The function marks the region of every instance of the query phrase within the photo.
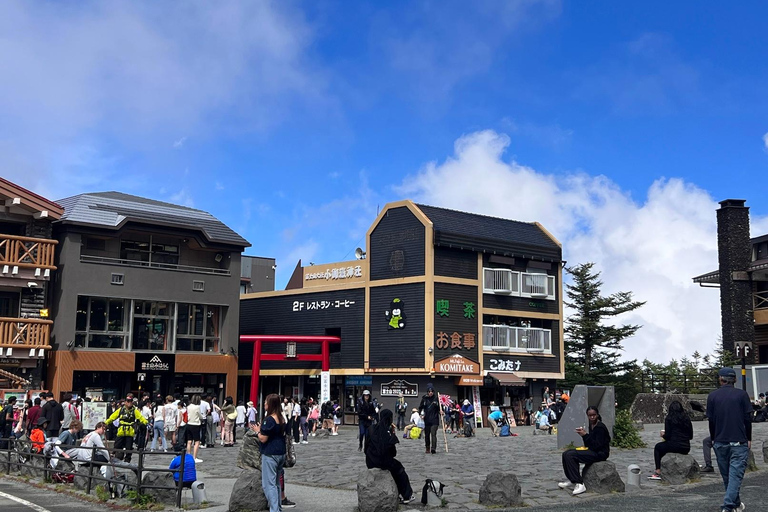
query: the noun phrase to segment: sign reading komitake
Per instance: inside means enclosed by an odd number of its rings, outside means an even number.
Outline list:
[[[439,361],[436,361],[434,366],[436,374],[467,374],[474,375],[479,374],[480,370],[479,363],[478,363],[458,354],[454,354]]]

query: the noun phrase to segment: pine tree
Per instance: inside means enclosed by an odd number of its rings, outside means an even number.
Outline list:
[[[645,302],[632,301],[632,292],[619,292],[606,296],[601,295],[600,273],[593,270],[594,263],[586,263],[565,269],[573,278],[573,284],[566,284],[566,304],[575,311],[567,318],[565,328],[566,370],[566,386],[571,387],[576,384],[599,385],[614,385],[624,381],[622,377],[638,368],[636,361],[619,362],[623,348],[622,342],[635,334],[641,325],[610,325],[607,320],[622,314],[633,311],[642,306]]]

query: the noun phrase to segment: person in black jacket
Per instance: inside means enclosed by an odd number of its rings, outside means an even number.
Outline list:
[[[388,409],[382,409],[380,413],[380,421],[367,432],[365,453],[366,457],[366,465],[369,469],[376,468],[390,471],[398,489],[402,503],[409,503],[413,498],[413,493],[408,476],[402,464],[396,458],[396,445],[399,441],[396,432],[397,428],[393,423],[393,412]]]
[[[579,463],[589,464],[607,460],[610,453],[610,434],[607,427],[603,424],[597,408],[592,406],[586,412],[589,423],[588,433],[583,427],[576,428],[576,432],[582,437],[585,449],[580,450],[574,449],[565,451],[562,456],[563,469],[568,481],[559,483],[558,486],[563,489],[569,488],[575,484],[572,494],[577,495],[586,491],[580,471]]]
[[[359,435],[359,451],[363,451],[363,443],[365,439],[367,444],[367,437],[366,435],[371,426],[373,419],[376,414],[375,408],[371,400],[371,395],[369,390],[365,390],[363,393],[362,400],[358,402]]]
[[[53,393],[48,392],[46,395],[46,402],[41,409],[41,416],[48,420],[48,424],[46,434],[49,438],[58,437],[58,436],[64,416],[63,408],[53,397]]]
[[[437,443],[437,431],[440,420],[440,408],[434,388],[430,382],[427,387],[427,394],[423,396],[419,408],[420,414],[424,420],[425,425],[424,430],[424,434],[426,449],[425,453],[435,454]]]
[[[690,441],[693,437],[693,428],[690,418],[683,408],[679,401],[675,400],[670,403],[668,412],[665,422],[665,429],[661,431],[661,437],[665,440],[655,445],[654,451],[655,472],[648,478],[652,480],[661,480],[661,461],[664,456],[669,453],[676,453],[687,455],[690,451]]]

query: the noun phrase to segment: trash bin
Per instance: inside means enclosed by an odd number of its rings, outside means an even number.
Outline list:
[[[634,464],[628,465],[627,481],[627,485],[633,486],[640,487],[640,476],[641,470],[640,466]]]
[[[198,481],[193,482],[191,489],[192,491],[193,500],[195,504],[200,504],[208,500],[207,499],[205,489],[204,482]]]

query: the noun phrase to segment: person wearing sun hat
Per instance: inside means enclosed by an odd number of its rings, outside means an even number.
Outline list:
[[[745,505],[740,499],[740,488],[747,465],[751,447],[753,407],[746,391],[734,387],[736,380],[736,373],[733,368],[725,367],[718,371],[720,388],[710,393],[707,399],[707,415],[709,423],[709,431],[719,468],[725,487],[725,495],[720,512],[740,511],[745,509]]]
[[[469,400],[465,399],[461,408],[462,413],[463,417],[464,425],[465,436],[470,438],[473,434],[473,432],[475,417],[475,411],[473,406]]]

